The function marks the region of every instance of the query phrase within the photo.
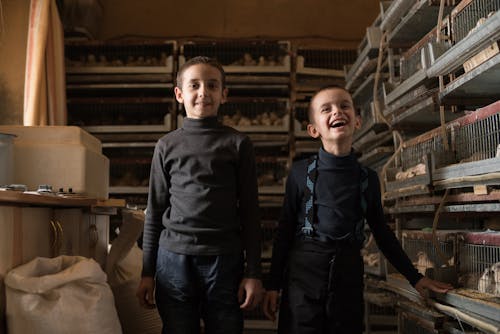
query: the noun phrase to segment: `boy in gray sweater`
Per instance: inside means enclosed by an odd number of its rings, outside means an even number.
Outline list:
[[[144,257],[142,279],[137,291],[137,296],[144,307],[157,307],[163,322],[163,333],[200,333],[199,319],[203,318],[206,334],[241,333],[243,325],[242,309],[251,309],[261,300],[263,290],[260,275],[260,228],[256,171],[253,147],[249,137],[219,122],[217,116],[219,105],[226,102],[225,75],[222,66],[213,59],[205,57],[194,57],[184,64],[178,72],[175,96],[178,102],[183,104],[186,112],[182,127],[165,135],[157,143],[152,161],[147,210],[143,240]]]

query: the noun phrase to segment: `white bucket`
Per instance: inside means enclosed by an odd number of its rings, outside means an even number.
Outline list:
[[[13,139],[17,136],[10,134],[0,133],[0,185],[8,185],[13,183],[14,160],[13,147]]]

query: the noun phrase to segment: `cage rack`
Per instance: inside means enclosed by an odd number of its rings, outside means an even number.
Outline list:
[[[173,99],[169,98],[153,97],[135,98],[124,97],[120,98],[101,97],[101,98],[67,98],[68,118],[68,124],[79,126],[92,133],[120,133],[127,132],[131,133],[144,132],[166,132],[173,129],[172,119],[172,115],[175,109],[175,104]]]
[[[189,41],[181,44],[180,48],[179,65],[193,57],[201,55],[212,57],[217,59],[223,66],[226,73],[283,73],[288,74],[290,71],[290,59],[291,49],[290,42],[286,41],[258,40],[253,41],[249,40],[222,40],[220,41]]]
[[[435,25],[438,19],[440,0],[418,0],[411,6],[406,14],[405,14],[394,28],[390,29],[387,39],[390,47],[405,47],[412,44],[416,40],[418,40],[428,33]],[[446,0],[444,8],[443,14],[448,15],[457,1],[451,0]]]
[[[375,241],[373,236],[370,232],[366,242],[361,252],[363,259],[364,265],[364,269],[365,273],[375,276],[380,277],[385,277],[386,273],[386,260],[384,256],[379,249]]]
[[[266,156],[260,155],[256,150],[256,160],[257,178],[259,190],[259,194],[284,194],[285,190],[286,176],[288,172],[289,158],[286,156]]]
[[[439,279],[439,277],[448,275],[448,280],[456,281],[458,250],[458,231],[440,230],[436,231],[436,240],[433,240],[433,236],[432,232],[415,230],[403,230],[402,235],[401,242],[404,250],[417,269],[421,274]]]
[[[356,59],[357,54],[356,50],[348,49],[317,49],[301,47],[297,49],[296,70],[297,75],[307,75],[328,76],[344,78],[345,74],[343,70],[343,65],[353,63]]]
[[[398,334],[426,334],[437,333],[435,334],[448,333],[443,329],[446,318],[444,315],[430,308],[411,302],[403,300],[397,301],[398,325]]]
[[[429,43],[436,41],[436,26],[434,28],[402,54],[399,59],[400,62],[399,67],[400,74],[398,83],[393,85],[387,83],[384,90],[385,95],[384,99],[388,107],[416,87],[420,86],[424,86],[427,88],[432,88],[437,86],[438,82],[436,78],[428,78],[426,70],[430,63],[428,47],[429,49]],[[416,96],[417,100],[420,96]]]
[[[500,101],[496,102],[450,122],[448,128],[453,129],[453,149],[454,155],[451,162],[457,162],[455,165],[447,164],[437,160],[432,173],[433,183],[435,189],[471,187],[482,185],[491,185],[495,186],[500,185],[500,158],[498,154],[500,142]]]
[[[354,134],[353,138],[354,144],[372,130],[376,133],[379,133],[387,130],[388,126],[382,118],[384,106],[383,88],[380,88],[378,94],[378,102],[376,102],[372,99],[369,100],[362,104],[356,104],[356,108],[357,107],[361,116],[362,122],[361,128],[357,130]],[[374,103],[378,103],[378,112]]]
[[[110,162],[110,193],[115,194],[148,194],[149,175],[155,143],[107,143],[103,144],[103,152],[108,158]]]
[[[290,101],[286,98],[245,97],[230,97],[226,103],[220,105],[218,113],[218,116],[223,125],[232,127],[242,132],[249,133],[273,134],[288,133],[290,125]],[[182,126],[185,113],[180,104],[177,119],[178,128]]]
[[[433,62],[427,70],[427,76],[446,76],[447,80],[439,95],[441,104],[464,106],[470,108],[487,104],[499,99],[500,95],[494,84],[497,80],[500,69],[500,54],[498,42],[500,38],[500,10],[498,1],[464,0],[456,6],[451,15],[451,38],[453,45]],[[478,21],[476,12],[483,13],[491,8],[495,10],[488,14]],[[462,30],[467,32],[464,37],[460,37]],[[471,31],[467,30],[470,25],[476,26]],[[466,13],[461,21],[456,19]]]
[[[369,288],[364,290],[364,305],[365,309],[364,316],[365,327],[364,334],[391,333],[397,333],[397,313],[395,308],[396,300],[395,295],[387,291],[380,289]]]
[[[344,68],[346,83],[346,89],[355,89],[368,73],[372,72],[376,68],[378,52],[382,35],[381,28],[372,26],[367,28],[365,36],[358,47],[358,54],[356,59],[353,64]]]
[[[172,40],[121,40],[117,41],[87,41],[83,42],[71,41],[66,41],[65,46],[66,73],[71,74],[101,74],[93,77],[99,81],[105,81],[109,79],[107,75],[120,74],[152,74],[156,73],[168,76],[172,81],[172,75],[174,70],[177,51],[177,42]],[[140,81],[141,77],[128,76],[128,78]],[[78,77],[74,76],[73,78],[78,82]]]
[[[475,28],[481,23],[480,19],[486,19],[490,14],[500,10],[500,0],[463,0],[451,11],[452,42],[455,44],[462,40]]]
[[[305,102],[297,102],[293,104],[294,127],[294,136],[300,138],[309,137],[307,130],[307,124],[309,123],[308,118],[308,110],[309,104]]]
[[[500,297],[500,232],[496,231],[483,231],[481,232],[463,232],[461,236],[459,253],[460,257],[459,275],[461,285],[465,288]],[[500,299],[495,303],[500,310]],[[496,301],[492,298],[491,303]]]

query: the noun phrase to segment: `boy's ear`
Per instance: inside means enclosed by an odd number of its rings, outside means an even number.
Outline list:
[[[313,124],[309,123],[307,126],[307,131],[309,135],[313,138],[317,138],[321,135],[319,133]]]
[[[182,104],[183,102],[183,96],[182,91],[179,87],[175,87],[174,90],[174,94],[177,101]]]
[[[228,90],[227,86],[226,89],[225,87],[222,91],[222,95],[221,104],[225,104],[223,103],[227,102]]]
[[[362,124],[362,120],[360,115],[356,115],[355,125],[355,129],[360,129]]]

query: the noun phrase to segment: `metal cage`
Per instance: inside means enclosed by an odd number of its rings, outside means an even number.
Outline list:
[[[416,231],[405,230],[402,234],[402,244],[403,248],[419,272],[424,275],[430,269],[435,271],[444,268],[454,266],[456,265],[458,247],[457,242],[457,233],[450,231],[437,231],[437,241],[433,243],[432,232]]]
[[[238,71],[245,72],[245,68],[250,72],[254,71],[273,72],[281,68],[285,71],[290,71],[290,43],[286,41],[267,41],[261,40],[251,41],[229,40],[227,41],[192,41],[182,44],[180,48],[180,65],[191,58],[197,56],[202,55],[215,58],[222,64],[227,72]]]
[[[500,297],[500,232],[488,231],[484,232],[469,232],[463,233],[459,251],[460,267],[459,275],[461,284],[466,288],[483,293],[488,293]]]
[[[469,33],[472,30],[481,23],[482,19],[486,19],[490,13],[500,10],[500,0],[463,0],[455,7],[451,14],[452,41],[455,44],[465,38]]]
[[[219,114],[222,119],[222,124],[233,127],[241,131],[248,132],[288,132],[289,128],[289,103],[288,99],[248,99],[246,100],[230,100],[226,103],[220,106]]]
[[[168,41],[134,40],[122,41],[104,41],[66,42],[65,51],[66,64],[68,73],[79,72],[112,72],[112,68],[119,68],[122,72],[127,68],[133,71],[134,68],[141,67],[143,72],[147,68],[162,68],[162,72],[168,73],[172,73],[174,68],[174,61],[177,51],[177,45],[176,41],[166,40]]]

